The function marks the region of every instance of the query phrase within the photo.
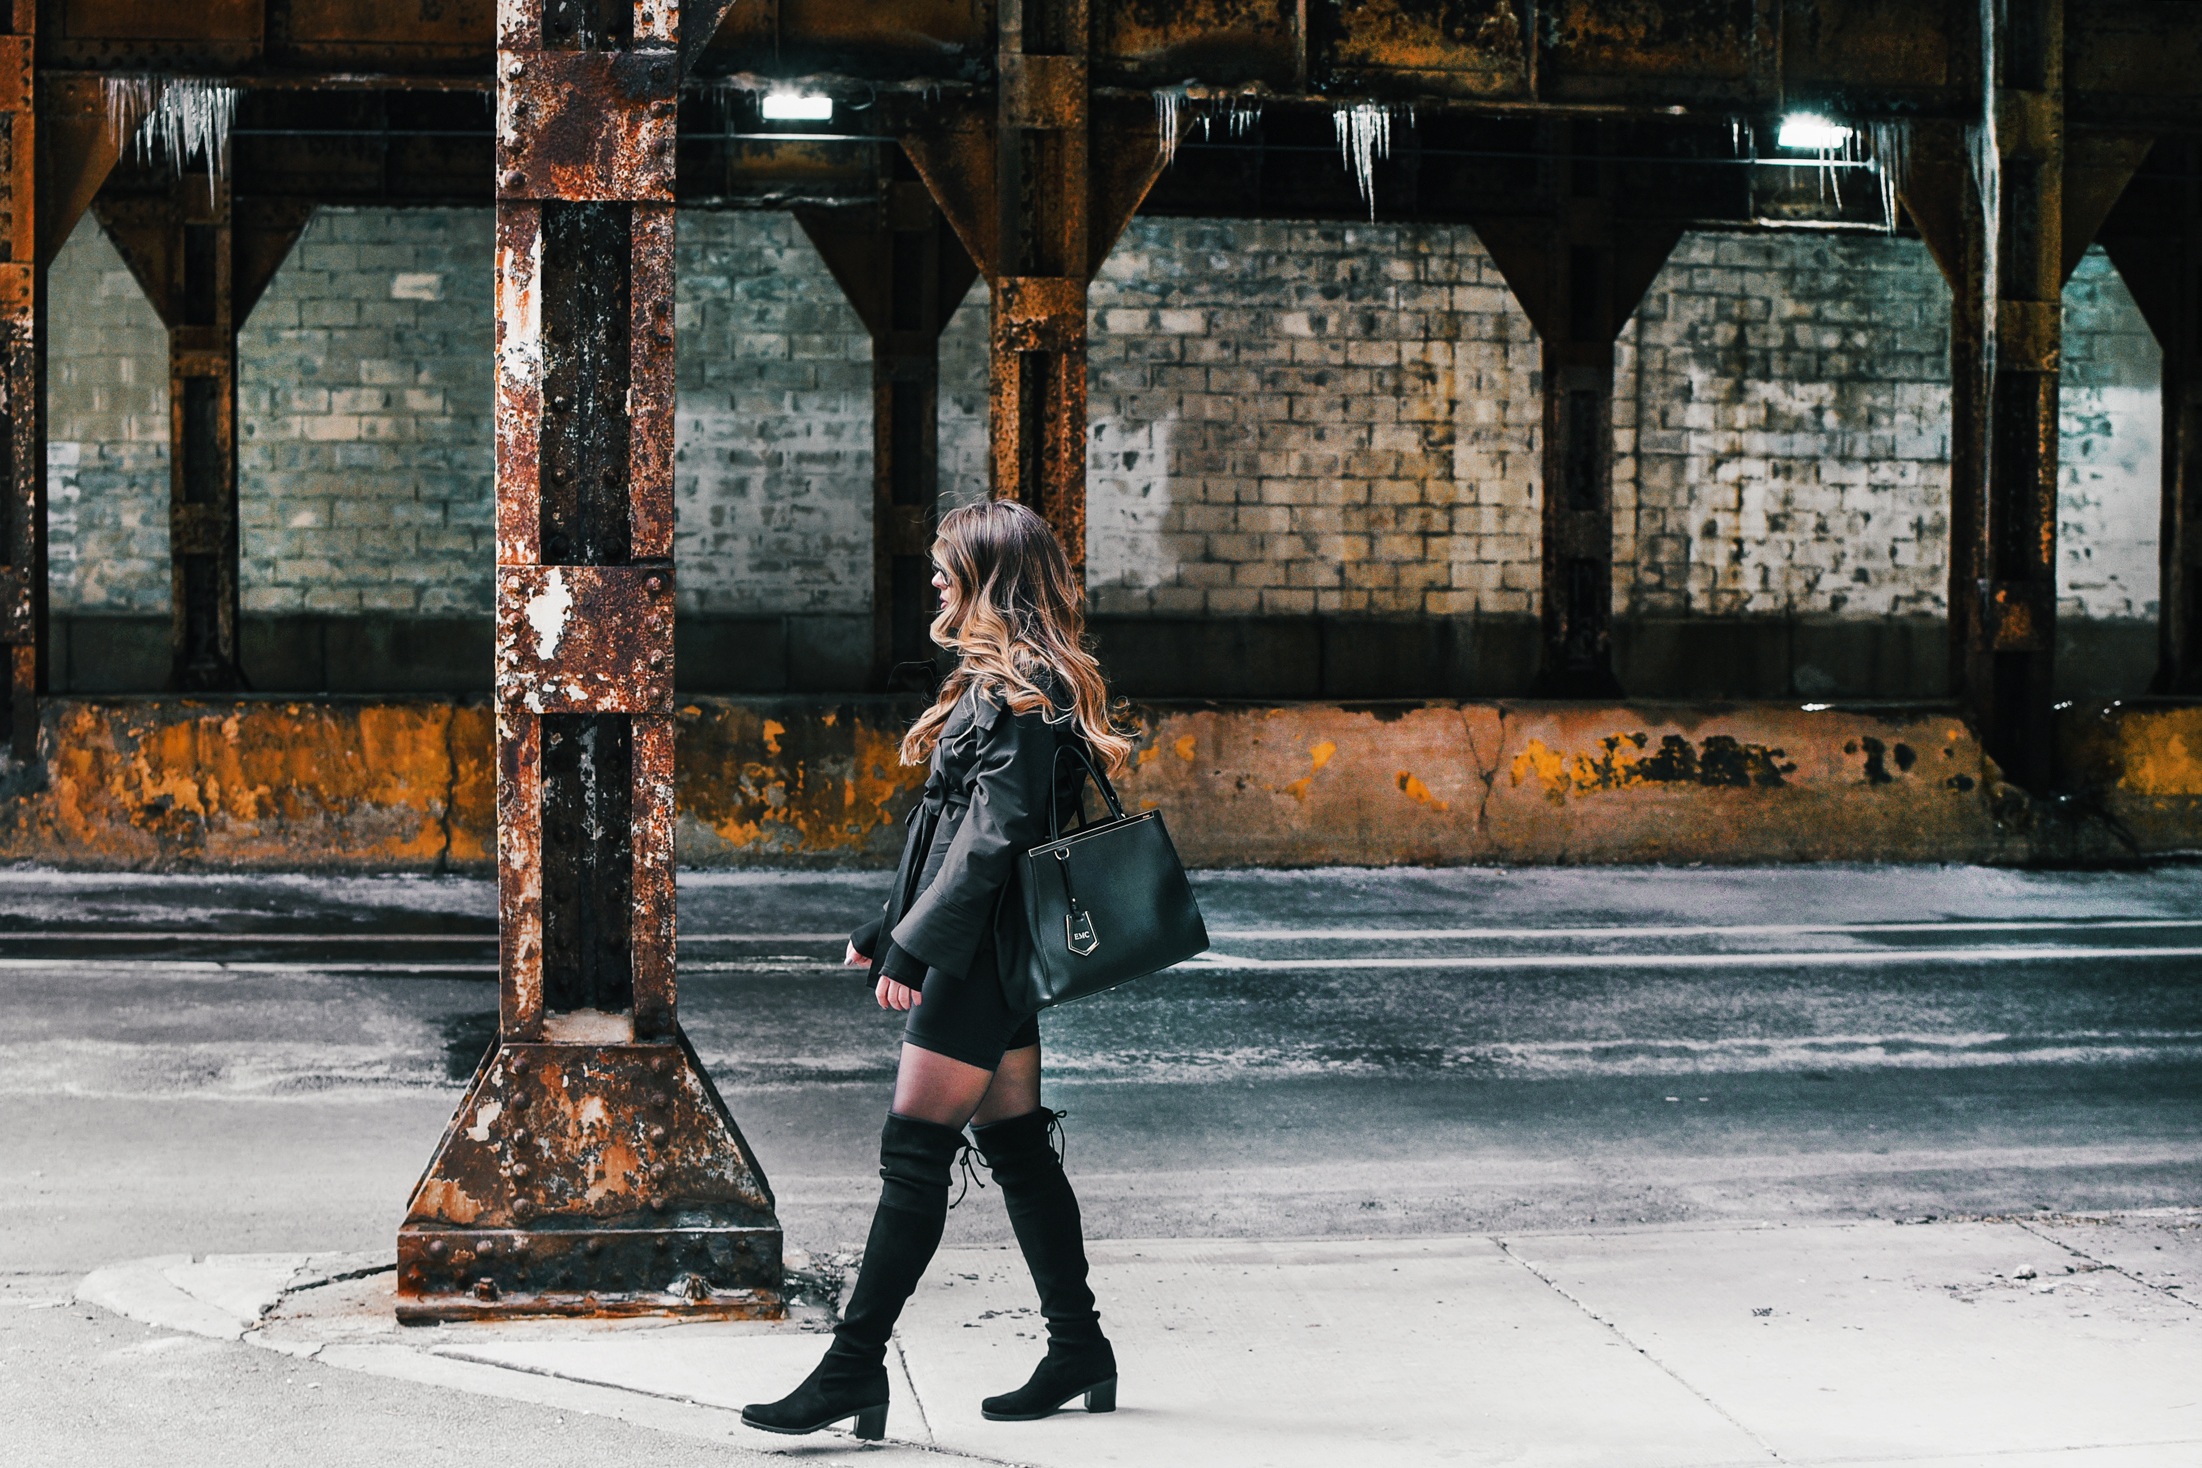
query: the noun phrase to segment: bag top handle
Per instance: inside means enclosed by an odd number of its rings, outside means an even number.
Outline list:
[[[1049,804],[1049,821],[1050,840],[1061,835],[1059,803],[1060,787],[1052,778],[1052,771],[1064,752],[1069,751],[1077,756],[1103,796],[1115,820],[1124,820],[1125,812],[1114,788],[1092,759],[1083,736],[1077,736],[1074,741],[1059,741],[1055,753],[1055,762],[1051,762],[1051,784]]]

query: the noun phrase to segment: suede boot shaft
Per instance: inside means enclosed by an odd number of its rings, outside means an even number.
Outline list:
[[[880,1363],[896,1320],[937,1249],[943,1232],[953,1162],[965,1143],[959,1129],[889,1113],[883,1128],[880,1151],[882,1188],[858,1278],[835,1335],[840,1348],[858,1360]]]
[[[1058,1347],[1081,1348],[1102,1341],[1094,1297],[1088,1285],[1089,1266],[1083,1244],[1082,1220],[1076,1197],[1049,1137],[1056,1114],[1045,1108],[973,1130],[973,1136],[1002,1194],[1016,1239],[1036,1284],[1054,1355]]]

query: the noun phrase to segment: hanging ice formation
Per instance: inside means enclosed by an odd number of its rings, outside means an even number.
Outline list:
[[[1195,83],[1190,82],[1154,90],[1157,124],[1166,165],[1173,161],[1183,130],[1197,124],[1204,140],[1211,138],[1213,125],[1221,119],[1232,137],[1240,137],[1253,128],[1261,116],[1261,98],[1243,93],[1217,94]],[[1200,110],[1187,123],[1186,112],[1197,106]]]
[[[103,78],[103,101],[110,127],[119,135],[127,128],[126,118],[142,118],[133,131],[139,157],[150,165],[157,154],[172,174],[179,175],[195,157],[204,165],[211,183],[226,168],[229,137],[234,123],[237,89],[222,83],[199,78],[124,77]]]
[[[1357,103],[1337,108],[1333,114],[1334,130],[1346,165],[1354,174],[1358,190],[1368,205],[1371,221],[1375,213],[1374,164],[1376,158],[1389,158],[1391,137],[1391,112],[1388,107],[1370,103]]]
[[[1188,103],[1190,94],[1188,85],[1181,84],[1177,86],[1158,88],[1153,93],[1162,154],[1166,165],[1173,163],[1180,135],[1180,118]]]
[[[1866,152],[1877,176],[1885,230],[1893,235],[1897,222],[1897,195],[1907,187],[1909,179],[1911,131],[1908,122],[1900,121],[1869,122],[1864,128]]]

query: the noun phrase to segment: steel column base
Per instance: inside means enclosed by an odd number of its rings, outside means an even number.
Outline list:
[[[685,1037],[666,1042],[615,1044],[501,1042],[484,1060],[412,1199],[398,1238],[397,1316],[402,1321],[462,1320],[512,1316],[658,1314],[777,1319],[782,1313],[782,1237],[769,1185]]]

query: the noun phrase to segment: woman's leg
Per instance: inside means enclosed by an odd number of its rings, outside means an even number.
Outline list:
[[[983,1401],[983,1414],[993,1420],[1027,1420],[1050,1414],[1072,1398],[1084,1394],[1088,1410],[1103,1411],[1114,1408],[1116,1367],[1112,1349],[1100,1330],[1088,1273],[1078,1202],[1048,1135],[1055,1115],[1039,1106],[1040,1050],[1037,1044],[1009,1052],[979,1108],[973,1134],[1002,1192],[1015,1235],[1034,1280],[1049,1331],[1048,1354],[1023,1389]]]
[[[953,1162],[964,1145],[962,1127],[992,1081],[991,1072],[905,1044],[894,1106],[883,1127],[880,1156],[882,1188],[858,1277],[824,1360],[793,1393],[777,1402],[744,1407],[743,1422],[770,1431],[807,1434],[854,1414],[859,1438],[878,1438],[883,1432],[889,1395],[883,1357],[895,1322],[936,1251],[943,1231]]]
[[[902,1046],[892,1106],[894,1114],[961,1130],[988,1096],[997,1073],[906,1042]]]

